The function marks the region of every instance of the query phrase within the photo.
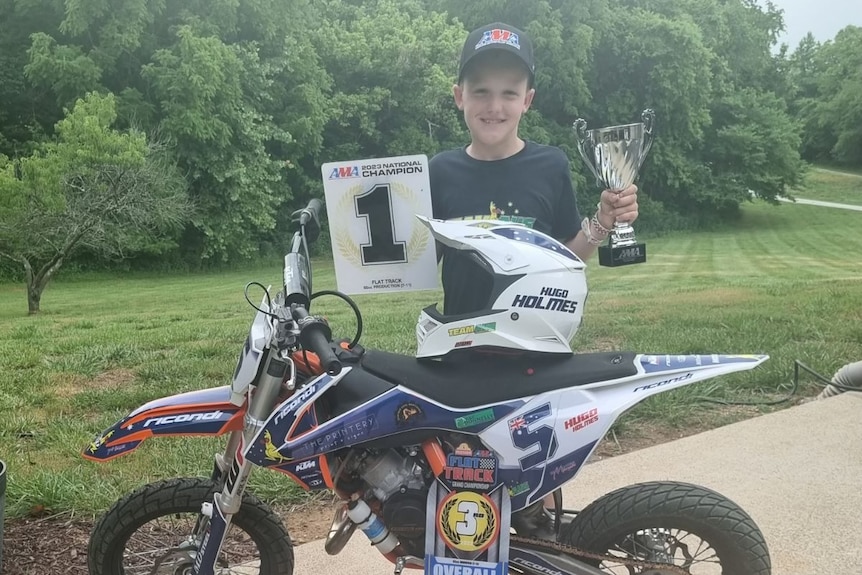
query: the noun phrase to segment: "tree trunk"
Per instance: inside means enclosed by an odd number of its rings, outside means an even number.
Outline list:
[[[42,289],[37,285],[28,285],[27,288],[28,310],[28,315],[33,315],[39,313],[40,309],[40,302],[42,293]]]
[[[43,291],[54,274],[63,264],[65,254],[57,254],[35,274],[30,262],[25,258],[21,258],[25,269],[25,275],[27,287],[28,311],[29,316],[40,312],[40,302]]]
[[[42,290],[39,286],[30,263],[26,257],[22,257],[20,261],[24,265],[28,305],[28,314],[32,315],[40,312],[40,303]]]

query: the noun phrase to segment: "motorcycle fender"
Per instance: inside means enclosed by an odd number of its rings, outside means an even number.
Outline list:
[[[85,459],[101,462],[110,460],[133,451],[145,440],[154,436],[217,436],[228,432],[242,429],[246,407],[231,403],[231,386],[214,388],[189,392],[158,399],[143,405],[115,424],[95,437],[81,452]]]

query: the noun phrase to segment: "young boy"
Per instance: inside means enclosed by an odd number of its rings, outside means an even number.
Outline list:
[[[567,156],[558,148],[525,141],[518,136],[519,121],[533,101],[535,65],[531,41],[523,31],[503,23],[493,23],[479,28],[470,33],[462,49],[457,83],[453,87],[455,103],[462,112],[472,140],[467,147],[440,153],[430,160],[429,173],[434,217],[441,219],[503,219],[523,223],[562,241],[583,260],[587,260],[606,237],[616,220],[632,222],[638,217],[637,188],[633,185],[621,191],[604,190],[594,217],[582,221],[576,205]],[[454,315],[481,310],[486,305],[492,288],[491,279],[460,251],[444,247],[442,278],[444,293],[444,315]],[[542,507],[554,507],[551,495],[515,514],[511,523],[518,533],[553,539],[549,517]]]
[[[441,219],[502,219],[524,223],[563,242],[583,260],[587,260],[606,237],[616,220],[632,222],[638,217],[637,188],[633,186],[621,191],[603,190],[595,217],[582,221],[577,208],[567,158],[561,149],[522,140],[518,134],[519,121],[533,101],[535,65],[531,41],[523,31],[503,23],[493,23],[479,28],[470,33],[462,49],[457,83],[453,87],[455,103],[462,112],[472,140],[466,147],[437,154],[430,162],[429,173],[434,217]],[[444,248],[442,278],[444,293],[444,314],[452,315],[477,311],[485,306],[491,290],[490,277],[480,272],[472,261],[456,250]]]

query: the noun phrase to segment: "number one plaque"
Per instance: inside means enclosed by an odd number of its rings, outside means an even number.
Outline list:
[[[422,155],[326,163],[322,168],[326,207],[338,290],[348,294],[362,294],[437,288],[437,264],[434,240],[427,228],[419,223],[415,215],[432,216],[427,156]]]

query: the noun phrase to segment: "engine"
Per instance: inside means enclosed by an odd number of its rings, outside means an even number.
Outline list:
[[[424,457],[420,446],[393,447],[389,444],[378,448],[353,451],[348,457],[338,480],[339,489],[347,493],[362,493],[365,500],[387,527],[398,539],[405,552],[418,557],[424,557],[427,498],[430,486],[435,479],[434,474]],[[473,450],[482,447],[475,436],[450,432],[439,437],[444,454],[455,452],[456,447],[466,443]]]
[[[380,502],[380,516],[383,522],[398,539],[403,549],[411,555],[424,556],[424,540],[428,486],[433,479],[433,473],[418,463],[416,456],[418,449],[404,448],[391,448],[379,450],[369,450],[354,459],[355,464],[348,470],[351,475],[359,477],[365,485],[365,500],[375,499]]]

